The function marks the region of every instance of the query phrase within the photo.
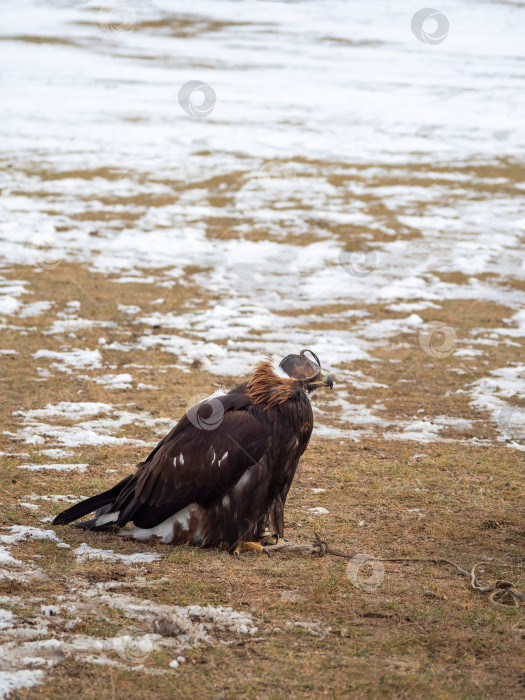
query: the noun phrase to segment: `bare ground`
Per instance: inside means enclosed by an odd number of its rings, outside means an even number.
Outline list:
[[[130,542],[113,533],[88,533],[67,527],[54,529],[69,549],[48,540],[27,540],[10,547],[11,555],[28,567],[39,566],[42,575],[0,578],[0,606],[16,614],[21,630],[41,623],[41,605],[59,605],[60,613],[50,619],[46,637],[70,643],[78,635],[108,641],[132,623],[138,635],[152,633],[151,619],[130,618],[127,610],[108,604],[102,596],[109,591],[161,605],[225,605],[250,614],[259,629],[256,636],[229,636],[182,652],[187,662],[172,670],[168,663],[178,655],[176,643],[154,649],[138,662],[110,650],[98,656],[68,650],[46,668],[41,684],[13,692],[15,698],[280,697],[522,698],[525,688],[523,609],[494,608],[485,597],[469,591],[468,582],[450,569],[428,564],[386,564],[383,582],[374,591],[365,591],[350,582],[344,560],[276,553],[270,558],[246,553],[239,562],[223,552]],[[413,337],[396,337],[375,364],[361,362],[358,368],[389,388],[372,387],[358,392],[362,403],[383,402],[387,418],[393,422],[415,416],[422,406],[431,415],[446,414],[472,421],[472,428],[440,435],[451,440],[426,444],[387,439],[389,428],[360,441],[313,438],[302,464],[287,504],[287,537],[293,541],[312,542],[315,530],[340,550],[382,557],[449,557],[467,569],[477,561],[487,561],[483,580],[506,579],[525,590],[523,453],[498,442],[496,431],[486,415],[475,412],[458,389],[493,368],[521,360],[524,346],[492,345],[474,370],[468,358],[450,357],[438,362],[421,351]],[[122,479],[149,450],[144,444],[77,446],[66,461],[90,464],[84,472],[28,471],[19,465],[59,462],[41,454],[43,448],[58,447],[51,437],[36,445],[19,440],[25,412],[63,401],[102,401],[154,418],[178,419],[193,396],[239,381],[211,375],[196,366],[191,373],[175,369],[173,356],[159,350],[112,350],[101,347],[105,367],[68,373],[52,367],[53,359],[32,357],[40,348],[57,351],[72,347],[93,348],[119,303],[131,305],[159,295],[151,285],[116,284],[77,265],[62,263],[51,275],[31,268],[14,268],[5,276],[28,281],[35,300],[52,299],[54,306],[36,317],[20,318],[2,331],[1,347],[18,353],[1,356],[2,431],[0,435],[2,528],[19,525],[49,528],[41,519],[55,515],[65,504],[27,497],[52,494],[91,495]],[[494,304],[459,302],[442,305],[438,318],[467,333],[469,326],[498,327],[511,310]],[[82,316],[102,324],[77,331],[74,341],[66,334],[43,335],[71,299],[82,299]],[[132,564],[119,561],[77,560],[71,552],[84,542],[94,548],[126,554],[152,552],[162,555],[159,561]],[[110,389],[93,381],[110,370],[131,373],[158,389]],[[167,429],[136,422],[113,433],[119,437],[154,443]],[[170,289],[165,308],[179,308],[196,293],[190,286]],[[318,398],[328,415],[338,384],[332,395]],[[373,319],[385,318],[388,312],[370,306]],[[54,424],[75,425],[73,415]],[[317,514],[308,509],[319,507],[330,512]],[[28,501],[39,508],[20,506]]]

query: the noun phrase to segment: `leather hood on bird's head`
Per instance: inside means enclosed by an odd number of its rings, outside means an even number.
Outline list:
[[[293,354],[286,356],[280,363],[279,367],[290,377],[303,381],[311,381],[321,372],[321,365],[317,356],[310,349],[303,349],[299,355]],[[315,361],[308,358],[305,353],[310,353]]]

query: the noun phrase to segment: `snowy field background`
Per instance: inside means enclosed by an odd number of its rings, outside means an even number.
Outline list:
[[[417,39],[410,25],[418,3],[312,2],[224,2],[178,3],[176,17],[168,1],[100,5],[96,2],[4,2],[0,47],[9,70],[3,75],[1,112],[4,136],[0,230],[3,265],[43,261],[49,269],[62,260],[76,260],[121,282],[137,280],[157,287],[160,299],[173,286],[194,283],[216,298],[207,308],[159,311],[156,307],[123,309],[134,321],[163,326],[164,333],[140,337],[144,355],[153,344],[177,356],[176,366],[187,368],[196,360],[213,373],[244,376],[262,354],[281,356],[300,346],[312,346],[328,367],[374,357],[375,349],[402,332],[420,333],[423,310],[439,309],[444,300],[465,299],[495,301],[512,309],[504,328],[457,338],[459,351],[476,363],[486,343],[508,343],[525,333],[524,290],[507,285],[525,274],[523,185],[512,169],[524,150],[523,116],[525,104],[522,26],[523,8],[519,3],[449,2],[444,9],[448,26],[435,45]],[[14,323],[19,313],[37,316],[53,299],[21,306],[31,292],[21,279],[2,288],[1,309],[5,324]],[[195,79],[213,88],[208,116],[186,114],[177,99],[182,86]],[[76,370],[101,361],[98,348],[77,348],[70,342],[57,364]],[[502,407],[497,378],[469,388],[474,402],[492,411]],[[77,302],[47,332],[70,334],[90,324],[82,315],[82,291]],[[404,317],[376,323],[365,307],[373,303],[401,312]],[[334,307],[328,318],[341,329],[311,331],[314,323],[328,320],[322,308]],[[522,366],[503,370],[507,379],[525,386]],[[381,425],[380,412],[367,412],[357,422]],[[342,419],[356,412],[340,392]],[[352,385],[357,373],[339,368],[338,376]],[[462,273],[461,282],[444,281],[439,273]],[[349,316],[360,317],[350,331],[343,328]],[[197,110],[204,95],[196,91],[191,98]],[[422,26],[433,36],[433,19]]]

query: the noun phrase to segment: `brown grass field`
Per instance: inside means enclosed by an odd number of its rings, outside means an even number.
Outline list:
[[[11,555],[26,567],[39,566],[41,576],[17,575],[16,567],[0,581],[0,607],[17,615],[19,636],[10,641],[54,639],[68,643],[77,635],[107,641],[132,625],[136,636],[153,632],[151,621],[109,604],[101,594],[110,591],[154,604],[228,606],[251,615],[259,630],[255,636],[232,636],[180,652],[175,637],[137,661],[107,650],[102,664],[94,653],[59,652],[39,685],[15,691],[12,697],[23,699],[44,698],[309,698],[520,698],[525,694],[524,608],[494,607],[451,568],[429,564],[386,563],[383,582],[368,592],[350,583],[344,559],[275,552],[270,558],[246,552],[238,562],[225,552],[128,541],[113,533],[88,533],[69,526],[54,528],[69,550],[48,539],[21,541],[10,548]],[[444,414],[473,421],[469,430],[440,433],[445,440],[421,444],[374,435],[358,441],[313,437],[289,496],[286,514],[288,539],[309,544],[317,531],[335,548],[376,557],[448,557],[467,569],[477,562],[486,561],[483,582],[505,579],[525,591],[523,454],[497,439],[497,432],[486,414],[477,413],[458,389],[492,369],[523,359],[523,343],[490,345],[476,370],[467,358],[451,356],[439,361],[422,352],[415,337],[402,333],[373,364],[361,361],[358,368],[388,388],[359,389],[360,402],[370,406],[380,400],[391,422],[413,416],[423,407],[431,415]],[[39,444],[25,443],[20,434],[25,412],[63,401],[109,402],[135,413],[176,421],[193,396],[238,383],[234,377],[210,375],[198,367],[184,373],[173,366],[173,355],[157,350],[122,352],[101,348],[105,367],[68,373],[52,367],[52,359],[32,357],[38,349],[95,348],[101,332],[97,327],[78,330],[75,335],[43,335],[69,300],[80,299],[84,318],[103,321],[112,315],[118,303],[135,304],[159,296],[152,285],[117,284],[76,264],[64,262],[51,273],[28,267],[12,267],[5,278],[27,280],[34,300],[54,299],[54,306],[37,317],[20,318],[2,330],[1,347],[17,351],[1,357],[1,526],[51,527],[40,520],[55,515],[65,504],[37,498],[27,507],[28,495],[69,494],[86,497],[111,486],[147,454],[148,446],[132,444],[75,447],[68,461],[88,464],[86,471],[28,471],[19,465],[56,462],[39,451],[57,445],[49,435]],[[430,318],[445,321],[465,337],[473,327],[498,328],[510,309],[473,301],[446,304]],[[118,561],[76,560],[71,551],[84,542],[95,548],[126,554],[153,552],[162,556],[157,562],[128,564]],[[158,389],[109,389],[93,380],[109,371],[131,372]],[[168,428],[137,423],[123,425],[114,435],[153,444]],[[180,309],[195,290],[178,286],[169,291],[165,308]],[[60,613],[47,618],[47,634],[30,633],[42,620],[41,605],[59,605]],[[340,387],[334,370],[335,392],[314,398],[330,416],[330,402]],[[375,320],[400,316],[373,306],[367,309]],[[75,415],[52,419],[56,425],[75,425]],[[181,653],[187,661],[174,670],[168,664]],[[328,514],[312,513],[314,507],[327,508]],[[202,304],[214,303],[202,295]]]

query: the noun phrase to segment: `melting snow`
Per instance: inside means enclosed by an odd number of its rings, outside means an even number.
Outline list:
[[[53,306],[53,302],[49,301],[38,301],[36,302],[24,304],[20,311],[19,316],[22,318],[37,316],[48,310]]]
[[[67,373],[72,373],[73,369],[85,368],[92,369],[96,369],[102,367],[102,357],[98,349],[93,350],[85,349],[75,349],[68,351],[59,352],[46,350],[42,349],[33,354],[34,359],[45,358],[49,358],[58,360],[58,362],[51,363],[51,367]]]
[[[317,514],[329,514],[329,512],[326,508],[322,507],[315,507],[311,508],[308,508],[308,511]]]
[[[41,500],[55,502],[69,502],[73,503],[83,499],[83,496],[77,496],[72,494],[62,495],[46,495],[31,494],[23,497],[30,500]]]
[[[18,411],[13,414],[21,417],[25,425],[15,436],[29,444],[42,444],[47,439],[51,438],[68,447],[75,447],[85,445],[122,444],[150,445],[142,440],[114,436],[115,432],[128,425],[140,425],[153,428],[160,432],[165,432],[167,426],[173,425],[174,421],[166,418],[153,418],[146,413],[133,413],[129,411],[119,410],[111,404],[92,402],[61,402],[56,405],[48,404],[45,408],[26,411]],[[39,422],[40,418],[57,419],[63,421],[77,421],[82,418],[93,418],[93,420],[82,420],[73,426],[55,425]],[[98,414],[109,414],[111,417],[94,419]]]
[[[6,698],[15,691],[24,688],[28,688],[42,682],[44,678],[44,672],[41,670],[18,670],[8,671],[0,670],[0,698]]]
[[[426,418],[409,420],[410,421],[397,421],[396,426],[402,428],[402,432],[393,431],[383,433],[384,439],[399,440],[412,440],[421,443],[444,440],[446,439],[440,437],[440,433],[443,428],[450,427],[459,430],[467,430],[472,427],[472,423],[464,419],[454,418],[446,416],[437,416],[431,420]]]
[[[32,471],[48,470],[61,471],[71,471],[75,470],[83,472],[89,465],[86,463],[74,463],[70,464],[58,463],[53,464],[25,464],[19,465],[18,469],[26,469]]]
[[[83,542],[78,548],[73,551],[78,561],[94,559],[109,561],[119,561],[126,564],[145,563],[150,563],[162,559],[161,555],[153,553],[136,553],[127,555],[113,552],[113,550],[105,550],[92,548]]]
[[[39,454],[45,455],[47,457],[58,459],[72,456],[75,452],[71,450],[62,449],[58,448],[52,448],[50,449],[44,449],[40,450]]]
[[[131,374],[127,373],[122,373],[115,375],[109,374],[94,378],[92,379],[97,383],[105,386],[109,389],[131,389],[133,378]]]
[[[491,371],[489,375],[473,383],[470,392],[472,397],[471,405],[478,409],[490,412],[492,419],[500,431],[502,440],[510,440],[510,446],[521,450],[525,445],[525,409],[521,408],[520,402],[525,393],[525,364],[519,364]]]
[[[0,531],[5,530],[9,531],[12,534],[0,534],[0,543],[8,545],[18,544],[19,543],[28,540],[49,540],[55,542],[59,548],[70,548],[70,545],[62,541],[53,530],[43,530],[43,529],[30,526],[17,526],[19,525],[6,528],[2,528]]]

